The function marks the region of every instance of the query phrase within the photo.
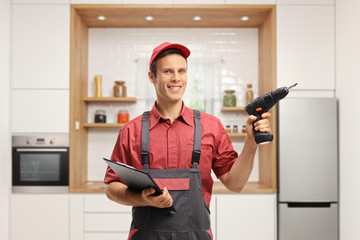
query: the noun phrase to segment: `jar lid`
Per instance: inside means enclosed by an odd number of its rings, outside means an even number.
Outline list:
[[[231,94],[235,93],[235,90],[225,90],[223,91],[227,94]]]
[[[98,110],[97,111],[96,109],[95,114],[105,114],[105,110],[100,109]]]
[[[119,110],[118,113],[128,113],[128,110]]]
[[[125,82],[126,81],[120,80],[116,80],[115,83],[121,85],[123,85]]]
[[[247,88],[252,88],[252,84],[247,84]]]

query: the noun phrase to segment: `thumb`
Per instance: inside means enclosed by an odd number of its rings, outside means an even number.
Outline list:
[[[252,124],[256,119],[257,121],[257,117],[253,115],[250,115],[247,120],[246,123],[248,125],[252,125]]]

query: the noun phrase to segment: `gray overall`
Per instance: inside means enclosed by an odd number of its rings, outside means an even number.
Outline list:
[[[200,112],[194,109],[194,121],[195,125],[194,136],[194,147],[191,161],[192,163],[192,168],[186,169],[149,169],[149,140],[150,136],[149,121],[149,112],[144,112],[142,119],[142,150],[141,155],[143,170],[151,175],[157,183],[161,183],[168,188],[169,192],[173,199],[173,205],[177,212],[166,209],[151,207],[133,207],[132,212],[133,219],[131,224],[131,228],[128,240],[163,240],[167,239],[180,240],[212,240],[212,234],[210,228],[210,212],[204,200],[202,189],[200,169],[198,167],[201,151],[200,152],[201,142],[201,129]]]

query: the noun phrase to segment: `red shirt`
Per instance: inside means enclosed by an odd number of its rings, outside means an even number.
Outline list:
[[[191,164],[194,136],[194,122],[193,111],[184,105],[180,114],[172,125],[169,119],[163,118],[154,105],[149,115],[150,121],[150,137],[149,154],[150,168],[155,169],[173,169],[192,168]],[[201,172],[202,188],[205,200],[208,206],[210,202],[212,190],[213,182],[211,175],[211,168],[218,178],[228,172],[238,155],[234,150],[229,137],[219,119],[211,115],[205,113],[201,113],[202,138],[201,147],[201,156],[199,166]],[[124,163],[132,166],[140,170],[143,168],[141,161],[141,142],[142,116],[138,116],[121,128],[111,158],[112,160]],[[104,182],[109,183],[113,181],[120,181],[116,174],[108,166]]]

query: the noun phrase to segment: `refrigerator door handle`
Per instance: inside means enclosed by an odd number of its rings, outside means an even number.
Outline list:
[[[328,201],[320,202],[316,201],[318,202],[288,202],[286,203],[288,208],[330,208],[332,203],[336,203],[334,202]]]

